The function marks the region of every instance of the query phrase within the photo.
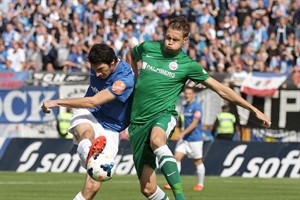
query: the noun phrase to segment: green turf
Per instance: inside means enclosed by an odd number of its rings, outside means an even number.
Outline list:
[[[196,192],[191,189],[196,181],[196,177],[192,176],[182,176],[182,180],[186,196],[188,200],[271,200],[300,200],[300,179],[294,179],[286,178],[280,179],[242,178],[238,177],[222,178],[209,176],[205,178],[205,186],[204,190],[200,192]],[[77,192],[81,189],[85,175],[78,173],[26,173],[0,172],[0,200],[7,200],[71,200]],[[105,183],[95,199],[112,200],[140,200],[144,199],[139,190],[139,185],[136,176],[114,176],[113,179]],[[159,186],[165,183],[163,177],[159,175],[158,180]],[[171,192],[167,190],[170,200],[174,199]]]

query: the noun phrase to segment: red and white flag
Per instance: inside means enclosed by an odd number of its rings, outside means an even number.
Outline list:
[[[258,96],[262,97],[267,96],[273,96],[280,86],[284,83],[287,78],[287,74],[268,73],[264,72],[253,72],[248,74],[248,75],[242,83],[241,87],[241,91],[246,94],[254,96]]]

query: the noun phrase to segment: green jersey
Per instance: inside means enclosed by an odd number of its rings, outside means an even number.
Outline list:
[[[188,79],[193,80],[196,84],[201,81],[205,81],[209,76],[205,70],[201,66],[182,51],[175,56],[171,55],[164,51],[164,44],[158,42],[149,41],[141,43],[140,45],[134,47],[133,54],[136,61],[141,60],[142,62],[142,66],[135,88],[131,116],[131,123],[141,124],[150,120],[159,114],[167,112],[177,117],[176,105],[178,97]]]

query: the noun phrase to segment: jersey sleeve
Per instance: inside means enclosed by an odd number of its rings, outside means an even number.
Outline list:
[[[208,79],[210,77],[206,70],[199,64],[197,62],[193,61],[192,60],[190,67],[189,73],[188,75],[189,79],[196,83],[197,84]]]
[[[202,111],[200,105],[200,104],[195,103],[194,106],[193,114],[193,118],[196,119],[200,120],[202,116]]]
[[[142,43],[138,45],[133,48],[133,55],[135,59],[135,61],[138,61],[142,59],[142,54],[145,50],[145,47],[147,43],[145,42]]]
[[[124,102],[129,98],[132,93],[134,88],[135,80],[133,72],[132,73],[131,69],[127,69],[129,70],[125,73],[124,72],[119,74],[115,80],[113,81],[112,85],[108,87],[109,91],[119,100],[122,102]]]

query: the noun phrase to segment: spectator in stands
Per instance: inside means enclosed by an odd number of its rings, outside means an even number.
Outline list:
[[[6,48],[8,48],[12,47],[12,42],[15,41],[19,41],[20,37],[20,34],[14,29],[14,25],[10,22],[6,24],[6,28],[4,32],[2,33],[2,37],[4,40],[4,44]]]
[[[275,4],[273,5],[271,13],[271,20],[274,25],[277,23],[278,19],[282,17],[286,17],[288,13],[288,9],[286,5],[285,6],[285,1],[283,0],[277,0]]]
[[[36,40],[37,42],[37,46],[41,51],[43,55],[42,62],[43,60],[43,70],[49,71],[50,72],[54,72],[55,70],[55,65],[57,53],[53,44],[53,39],[52,35],[49,34],[47,30],[47,27],[42,25],[42,26],[38,27],[40,28],[40,32],[37,32]]]
[[[279,63],[280,73],[286,73],[288,74],[290,72],[293,67],[294,63],[294,56],[286,50],[285,47],[283,47],[284,49],[282,49]]]
[[[146,25],[142,24],[140,25],[139,34],[139,38],[138,36],[139,43],[143,43],[141,42],[152,40],[152,38],[150,34],[146,31],[145,26]]]
[[[267,72],[266,69],[265,62],[264,62],[261,60],[257,59],[254,64],[253,71],[263,72]]]
[[[268,11],[264,4],[264,0],[259,0],[257,1],[258,5],[257,8],[254,8],[251,13],[251,17],[256,20],[261,19],[262,19],[262,17],[268,14]]]
[[[268,35],[264,28],[262,27],[262,23],[260,19],[257,19],[254,24],[254,37],[255,43],[258,43],[255,46],[255,51],[258,51],[262,43],[265,43],[268,39]]]
[[[38,72],[42,70],[43,63],[42,62],[42,55],[40,51],[35,44],[36,43],[30,40],[27,42],[27,46],[25,54],[26,56],[26,64],[24,69],[25,71],[32,70],[35,72]]]
[[[215,71],[219,74],[222,74],[226,71],[224,63],[220,62],[217,64],[217,70]]]
[[[24,70],[25,69],[26,59],[25,51],[19,46],[22,44],[16,41],[12,41],[12,47],[8,49],[7,54],[7,67],[11,70],[15,72],[20,72]]]
[[[292,27],[287,23],[287,18],[285,16],[281,16],[278,21],[278,25],[275,26],[276,34],[276,41],[278,44],[282,44],[286,45],[287,43],[287,39],[290,34],[294,33],[294,31]]]
[[[158,15],[162,20],[169,17],[171,12],[171,8],[170,3],[168,0],[157,0],[156,2],[155,0],[154,6],[155,10]]]
[[[262,27],[265,32],[267,32],[267,35],[270,36],[273,31],[274,33],[274,25],[270,23],[270,20],[268,15],[264,15],[262,18]]]
[[[140,13],[145,13],[145,15],[150,15],[155,10],[154,3],[153,5],[152,1],[148,0],[142,0],[142,5],[140,9]]]
[[[254,32],[253,27],[251,21],[252,20],[250,16],[248,14],[245,18],[245,19],[242,26],[241,25],[240,32],[243,45],[244,44],[250,42],[252,35],[253,37]]]
[[[244,22],[245,21],[247,16],[251,16],[252,10],[249,5],[247,0],[240,0],[238,4],[238,8],[237,6],[235,14],[238,20],[238,26],[241,27],[243,26]]]
[[[0,72],[3,71],[5,71],[7,68],[6,64],[7,60],[7,51],[6,51],[4,43],[1,41],[0,44]]]
[[[300,88],[300,63],[298,63],[298,64],[294,66],[291,70],[292,77],[294,86],[298,88]]]
[[[268,49],[267,47],[268,58],[267,62],[269,65],[271,61],[274,56],[275,56],[275,57],[279,55],[280,53],[278,46],[275,39],[272,39],[270,38],[267,43]]]
[[[295,12],[293,16],[292,23],[295,28],[295,36],[297,40],[300,40],[300,3],[298,3],[298,8],[299,9],[295,10]]]
[[[26,47],[29,40],[30,41],[35,42],[34,29],[28,26],[26,28],[25,26],[23,33],[21,34],[21,38],[23,47]]]
[[[244,70],[242,64],[238,64],[234,66],[233,67],[233,71],[231,77],[230,75],[230,80],[233,85],[237,86],[241,86],[242,83],[248,75],[248,72]]]
[[[85,61],[84,63],[85,56],[80,46],[74,45],[72,45],[71,48],[68,60],[64,61],[62,64],[63,68],[64,66],[63,70],[67,72],[85,72],[86,70]]]
[[[241,56],[241,58],[244,64],[244,68],[248,71],[249,71],[249,69],[254,63],[254,61],[256,58],[255,50],[251,44],[250,42],[249,45],[245,46],[244,51],[244,52]],[[254,39],[254,36],[253,37]]]
[[[296,63],[296,56],[291,52],[293,48],[293,41],[300,38],[298,16],[300,12],[298,7],[299,3],[295,0],[287,1],[280,0],[276,1],[255,0],[251,1],[244,0],[238,1],[223,1],[217,0],[201,2],[197,0],[188,1],[168,0],[153,1],[156,5],[165,3],[170,5],[170,9],[160,16],[159,9],[156,9],[152,1],[147,0],[121,1],[108,2],[104,1],[84,1],[66,2],[57,0],[43,1],[37,5],[34,0],[29,0],[25,2],[19,1],[6,2],[7,4],[2,6],[3,11],[0,15],[0,30],[2,37],[5,41],[7,51],[13,40],[22,41],[25,50],[28,40],[35,41],[36,45],[40,47],[40,27],[46,26],[47,31],[59,46],[63,37],[69,37],[69,44],[80,44],[83,51],[87,53],[95,39],[100,42],[112,42],[118,54],[125,40],[129,41],[127,32],[122,30],[132,20],[133,37],[137,38],[139,42],[152,39],[158,41],[163,39],[164,30],[169,21],[167,16],[184,14],[191,23],[191,39],[200,37],[194,35],[201,33],[201,38],[206,37],[201,43],[197,57],[201,56],[204,47],[222,43],[222,47],[218,46],[218,50],[224,55],[226,66],[231,64],[229,54],[245,54],[244,49],[241,49],[241,44],[252,46],[257,53],[263,48],[271,53],[266,64],[267,68],[275,52],[274,45],[262,47],[267,39],[274,39],[287,47],[287,51],[294,56],[293,63]],[[43,50],[45,53],[52,52],[48,55],[44,55],[44,65],[43,70],[53,71],[61,69],[56,64],[55,51]],[[215,66],[223,55],[214,53],[214,65],[207,61],[209,66]],[[118,39],[111,39],[117,28],[119,33]],[[229,43],[231,50],[225,44]],[[252,63],[257,63],[255,58]],[[251,37],[254,32],[255,38]],[[291,32],[296,35],[291,36]]]
[[[201,11],[201,15],[199,15],[196,19],[197,24],[202,28],[202,25],[206,23],[213,24],[213,25],[215,24],[215,20],[213,16],[209,13],[209,8],[204,4],[202,4]]]
[[[126,28],[126,35],[127,35],[126,37],[130,45],[130,47],[132,47],[139,44],[139,40],[136,36],[134,32],[134,28],[133,24],[129,23],[128,25],[127,23],[125,30]]]

